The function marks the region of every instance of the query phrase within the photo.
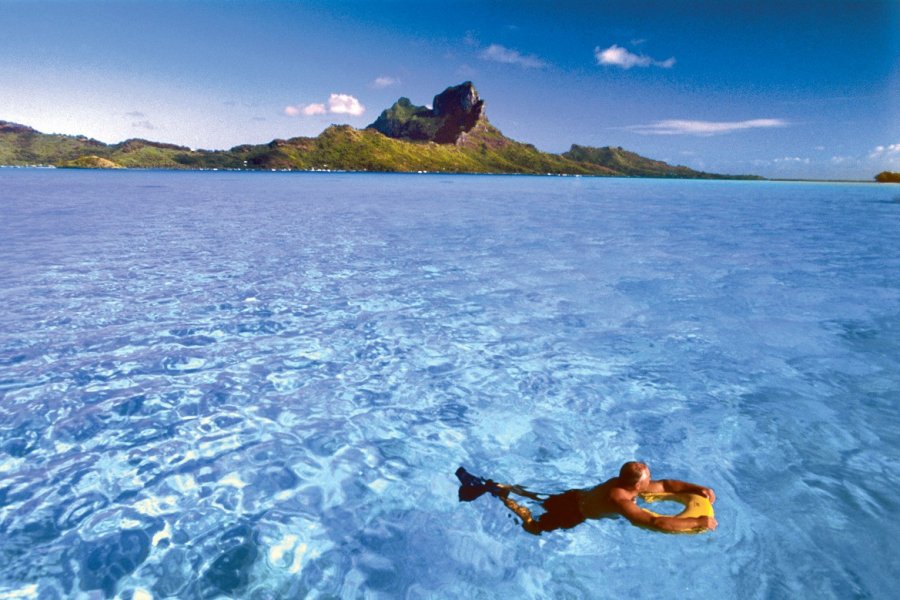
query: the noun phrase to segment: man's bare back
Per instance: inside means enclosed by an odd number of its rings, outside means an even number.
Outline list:
[[[640,508],[634,500],[642,493],[687,493],[707,497],[710,503],[715,503],[715,495],[712,489],[678,480],[651,480],[648,466],[638,462],[628,462],[623,465],[618,476],[589,489],[575,489],[554,495],[535,494],[519,486],[499,484],[474,478],[461,467],[456,473],[462,483],[459,493],[460,501],[469,501],[487,492],[497,497],[514,513],[521,519],[524,531],[537,535],[545,531],[571,528],[586,520],[622,515],[635,525],[667,532],[681,532],[702,529],[715,530],[717,523],[714,517],[682,517],[658,516]],[[528,508],[513,500],[509,495],[516,495],[538,501],[545,510],[536,520]]]

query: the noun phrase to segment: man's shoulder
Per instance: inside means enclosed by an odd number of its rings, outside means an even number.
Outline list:
[[[626,488],[615,485],[611,485],[608,489],[607,493],[609,498],[617,502],[628,501],[632,501],[635,495],[634,493],[626,489]]]
[[[668,480],[651,480],[648,485],[646,490],[647,492],[658,493],[667,491],[664,482]]]

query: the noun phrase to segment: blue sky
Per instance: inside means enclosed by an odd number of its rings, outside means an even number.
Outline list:
[[[482,2],[328,2],[20,1],[0,0],[0,119],[27,124],[41,131],[85,135],[112,143],[136,136],[201,148],[221,148],[318,133],[332,122],[364,127],[401,95],[423,105],[447,86],[471,79],[486,102],[488,118],[507,135],[551,152],[563,152],[572,144],[621,146],[647,156],[710,171],[792,177],[869,179],[882,169],[900,170],[900,1],[742,1]]]

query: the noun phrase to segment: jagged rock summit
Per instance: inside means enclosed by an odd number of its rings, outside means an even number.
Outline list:
[[[413,141],[430,141],[441,144],[456,144],[462,135],[472,130],[480,121],[487,122],[484,112],[484,102],[479,96],[473,84],[469,81],[450,87],[434,97],[431,108],[413,105],[408,98],[402,97],[392,106],[384,111],[367,129],[374,129],[391,138]]]

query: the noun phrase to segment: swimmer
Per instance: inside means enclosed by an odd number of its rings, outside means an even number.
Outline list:
[[[506,485],[475,477],[460,467],[455,474],[460,480],[459,501],[471,501],[487,492],[499,498],[522,522],[522,527],[526,532],[536,535],[558,529],[569,529],[587,520],[622,515],[635,525],[660,531],[673,533],[716,529],[717,523],[713,516],[683,517],[655,515],[639,507],[634,500],[642,493],[683,493],[703,496],[714,504],[716,497],[712,489],[683,481],[673,480],[652,480],[647,465],[639,462],[627,462],[622,466],[618,475],[592,488],[571,490],[555,495],[537,494],[515,485]],[[538,518],[534,518],[531,511],[511,498],[511,494],[537,501],[545,511]]]

